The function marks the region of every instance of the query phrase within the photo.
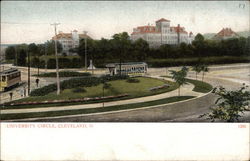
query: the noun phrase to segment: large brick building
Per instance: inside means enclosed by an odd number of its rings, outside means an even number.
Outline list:
[[[156,21],[156,25],[154,27],[153,25],[141,26],[138,27],[133,29],[133,33],[131,35],[131,39],[134,41],[140,38],[141,38],[147,41],[148,42],[150,47],[158,47],[163,44],[167,44],[174,45],[178,44],[182,42],[189,44],[190,43],[194,40],[194,36],[192,32],[188,33],[189,32],[185,31],[185,28],[180,26],[181,25],[175,26],[170,26],[170,20],[169,20],[162,18],[160,20]]]

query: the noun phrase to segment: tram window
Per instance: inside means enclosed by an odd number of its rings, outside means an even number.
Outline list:
[[[2,76],[2,82],[5,82],[6,80],[6,76]]]

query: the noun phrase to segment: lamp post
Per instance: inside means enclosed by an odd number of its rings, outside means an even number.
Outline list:
[[[85,70],[87,73],[87,31],[83,31],[85,35]]]

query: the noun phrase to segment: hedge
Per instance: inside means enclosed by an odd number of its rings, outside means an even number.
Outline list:
[[[125,75],[119,76],[114,76],[104,75],[106,76],[98,77],[93,77],[75,78],[71,79],[60,82],[60,86],[61,90],[74,88],[79,87],[87,87],[96,86],[102,83],[115,80],[127,79],[129,77]],[[33,90],[30,94],[30,96],[43,96],[49,93],[53,92],[57,90],[57,87],[56,82],[55,84],[51,84],[38,89]]]
[[[250,61],[250,57],[247,56],[243,57],[225,56],[223,57],[203,57],[202,59],[196,58],[190,58],[166,59],[151,59],[147,61],[150,67],[164,67],[181,66],[191,66],[196,64],[202,61],[202,63],[210,65],[215,64],[222,64],[239,63],[249,63]]]
[[[59,74],[60,77],[73,77],[86,76],[90,76],[91,74],[92,73],[86,72],[82,73],[73,71],[60,71]],[[39,77],[56,77],[56,72],[48,72],[50,73],[45,73],[39,74]],[[37,74],[33,76],[38,76]]]

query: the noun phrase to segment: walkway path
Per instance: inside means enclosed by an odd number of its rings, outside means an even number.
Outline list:
[[[33,108],[25,109],[17,109],[1,110],[1,114],[20,113],[40,112],[52,111],[71,110],[83,109],[90,108],[98,108],[103,107],[103,103],[93,103],[95,104],[91,104],[75,105],[70,106],[50,107]],[[121,105],[128,104],[139,103],[157,100],[175,96],[177,96],[178,92],[178,89],[172,91],[156,95],[143,97],[125,100],[115,101],[105,103],[105,107],[110,106]],[[192,84],[187,84],[182,87],[181,88],[181,95],[186,96],[199,96],[204,95],[204,93],[200,93],[192,91],[192,90],[194,87],[194,85]],[[157,77],[155,76],[154,78],[164,79],[167,80],[172,80],[168,78]]]

